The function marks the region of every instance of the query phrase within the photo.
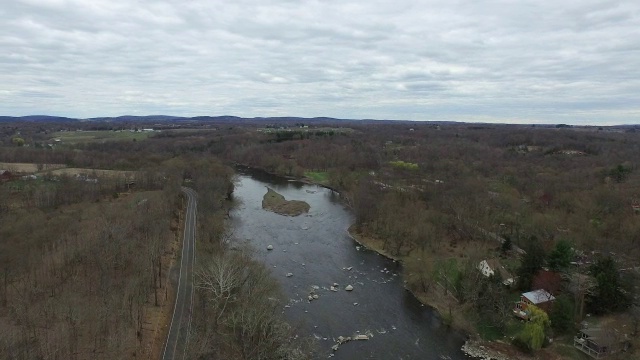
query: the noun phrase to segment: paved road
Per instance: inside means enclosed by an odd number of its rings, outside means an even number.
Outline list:
[[[195,239],[197,204],[197,195],[195,191],[189,188],[183,187],[182,190],[188,199],[185,220],[184,236],[177,292],[172,319],[163,354],[162,359],[166,360],[183,359],[186,347],[187,335],[190,329],[191,321],[191,314],[193,299],[193,269],[195,261]]]

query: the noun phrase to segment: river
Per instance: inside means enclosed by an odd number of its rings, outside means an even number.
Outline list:
[[[360,246],[348,235],[347,229],[353,222],[353,215],[341,202],[336,193],[324,188],[276,177],[256,170],[238,169],[238,177],[233,197],[240,202],[230,216],[234,238],[249,241],[256,249],[256,258],[264,262],[272,271],[273,275],[280,283],[289,303],[283,305],[283,312],[290,323],[296,327],[300,336],[312,336],[318,339],[318,358],[347,359],[469,359],[460,349],[465,340],[463,335],[446,327],[436,312],[418,302],[403,286],[400,265]],[[262,210],[261,201],[269,186],[289,200],[303,200],[310,204],[310,212],[293,218]],[[331,348],[339,336],[352,336],[356,334],[372,334],[369,340],[352,341],[341,345],[335,353]],[[310,302],[307,297],[313,286],[319,298]],[[339,283],[339,292],[329,290],[333,283]],[[350,284],[354,289],[349,292],[343,289]],[[268,245],[274,246],[271,252],[266,249]]]

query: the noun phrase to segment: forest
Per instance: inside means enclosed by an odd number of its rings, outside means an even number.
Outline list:
[[[166,277],[178,246],[181,222],[180,185],[192,186],[199,194],[198,251],[207,254],[199,260],[197,311],[208,315],[197,322],[189,351],[192,358],[305,359],[314,347],[309,341],[292,341],[291,330],[270,304],[252,304],[250,299],[279,296],[268,271],[251,257],[251,249],[238,249],[224,223],[232,203],[234,165],[245,165],[286,177],[302,179],[337,190],[357,219],[349,231],[368,246],[403,262],[405,286],[423,301],[437,308],[447,321],[487,341],[507,337],[523,352],[550,351],[574,359],[572,340],[583,321],[595,319],[613,330],[625,326],[634,352],[640,316],[637,290],[640,252],[640,136],[634,127],[586,127],[414,122],[368,122],[285,118],[235,121],[229,119],[108,121],[0,122],[0,169],[5,171],[0,187],[0,260],[2,275],[0,318],[0,351],[18,359],[55,358],[136,358],[147,353],[153,337],[144,328],[164,302],[171,301]],[[524,323],[512,315],[521,293],[543,288],[557,299],[543,315],[531,310],[531,321]],[[501,268],[491,276],[484,276],[477,267],[484,260]],[[222,274],[231,274],[228,283],[215,282]]]

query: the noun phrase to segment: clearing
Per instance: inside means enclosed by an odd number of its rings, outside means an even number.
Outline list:
[[[125,140],[134,141],[146,139],[155,132],[145,131],[115,130],[116,131],[108,130],[100,130],[98,131],[67,131],[52,133],[51,139],[56,140],[60,139],[60,143],[74,144],[83,143],[96,142],[119,141]]]
[[[25,163],[14,163],[0,162],[0,169],[18,173],[32,173],[40,171],[56,169],[63,168],[67,166],[63,164],[47,164]]]

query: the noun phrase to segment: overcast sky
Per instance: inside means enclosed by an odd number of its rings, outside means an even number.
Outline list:
[[[310,1],[284,0],[0,0],[0,115],[46,114],[79,117],[162,114],[187,116],[204,115],[337,117],[349,118],[591,124],[640,123],[640,1],[546,0],[479,1],[475,0],[420,1],[342,0]]]

